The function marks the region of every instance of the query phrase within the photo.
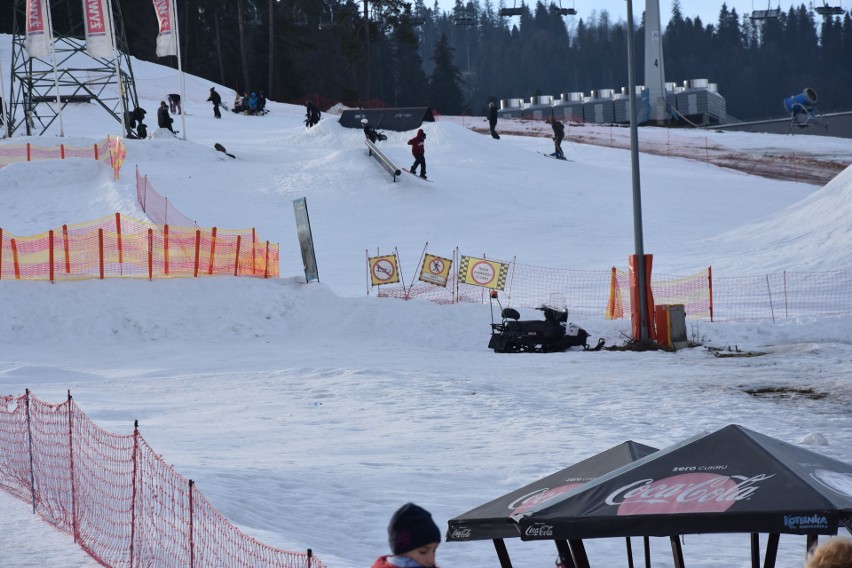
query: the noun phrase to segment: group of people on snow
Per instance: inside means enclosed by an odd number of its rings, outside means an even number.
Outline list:
[[[248,97],[236,91],[232,112],[240,114],[255,115],[263,115],[268,113],[266,106],[266,98],[264,92],[261,90],[256,92],[252,91]]]

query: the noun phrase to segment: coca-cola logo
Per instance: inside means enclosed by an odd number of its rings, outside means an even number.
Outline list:
[[[451,539],[465,539],[470,538],[471,534],[471,529],[466,527],[461,528],[454,528],[451,534]]]
[[[852,497],[852,474],[823,469],[816,469],[810,474],[812,478],[833,491],[848,497]]]
[[[619,516],[638,515],[721,512],[728,510],[736,502],[750,498],[759,488],[761,483],[775,475],[760,474],[750,477],[733,475],[728,476],[706,473],[688,473],[658,480],[648,479],[639,480],[619,488],[607,497],[605,502],[609,505],[617,505]]]
[[[571,490],[581,485],[581,483],[572,483],[553,488],[542,488],[520,497],[508,505],[508,508],[512,510],[511,515],[520,514],[542,505]]]
[[[525,532],[525,536],[542,537],[553,537],[553,525],[545,524],[535,524],[537,525],[532,525],[526,528]]]

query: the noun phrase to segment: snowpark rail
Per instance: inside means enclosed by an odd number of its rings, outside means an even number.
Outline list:
[[[45,403],[27,391],[23,396],[0,395],[0,488],[32,506],[33,511],[62,531],[71,535],[88,554],[106,567],[154,566],[161,568],[231,567],[236,568],[326,568],[309,550],[305,552],[291,552],[266,545],[240,531],[212,507],[191,479],[180,476],[147,443],[139,432],[137,421],[131,435],[116,435],[99,428],[76,404],[69,393],[67,402],[59,404]]]
[[[396,177],[401,175],[400,169],[395,165],[368,139],[366,139],[365,143],[368,148],[368,155],[375,157],[378,162],[391,174],[394,182],[396,181]]]

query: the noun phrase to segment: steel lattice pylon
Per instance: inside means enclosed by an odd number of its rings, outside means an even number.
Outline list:
[[[52,58],[31,58],[25,48],[26,18],[26,0],[14,0],[12,60],[9,105],[9,135],[22,131],[27,135],[43,135],[59,117],[57,94],[62,108],[73,102],[90,102],[98,105],[125,126],[125,135],[132,135],[130,121],[122,119],[123,114],[137,107],[138,100],[119,1],[111,0],[118,62],[122,88],[119,94],[115,59],[93,57],[86,53],[82,9],[80,1],[56,0],[50,2],[51,11],[66,10],[73,23],[69,29],[53,29],[56,75]]]

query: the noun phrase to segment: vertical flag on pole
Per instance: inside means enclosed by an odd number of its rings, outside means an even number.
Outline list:
[[[87,53],[92,57],[114,57],[112,40],[113,38],[110,13],[111,6],[109,0],[83,0],[86,46]]]
[[[53,42],[52,29],[48,24],[49,20],[48,14],[49,6],[46,0],[27,0],[26,7],[26,36],[25,47],[30,57],[44,57],[50,55]]]
[[[172,0],[153,0],[154,7],[156,12],[159,24],[159,33],[156,44],[156,53],[158,57],[163,57],[173,55],[177,55],[177,23],[175,17]]]

